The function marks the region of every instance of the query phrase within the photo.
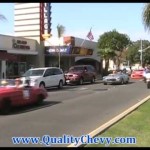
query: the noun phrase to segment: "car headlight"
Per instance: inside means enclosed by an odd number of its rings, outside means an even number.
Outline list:
[[[118,78],[117,76],[116,80],[120,80],[119,76]]]

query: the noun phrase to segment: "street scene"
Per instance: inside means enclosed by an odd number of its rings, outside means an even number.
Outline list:
[[[55,88],[48,90],[48,97],[41,106],[24,107],[16,109],[17,108],[13,109],[11,114],[6,116],[0,116],[1,123],[0,125],[1,133],[0,138],[1,136],[0,145],[3,146],[16,147],[25,146],[30,147],[38,146],[42,147],[46,145],[34,144],[23,144],[13,145],[10,137],[25,137],[29,136],[30,137],[34,136],[41,137],[45,135],[48,135],[52,137],[59,137],[65,134],[68,135],[78,136],[85,135],[97,128],[125,110],[138,102],[149,95],[149,90],[145,88],[145,84],[141,81],[133,81],[128,82],[128,85],[103,85],[100,80],[93,84],[87,84],[80,86],[65,86],[62,90],[58,90]],[[68,145],[59,144],[55,144],[51,146],[65,147]]]
[[[1,132],[0,137],[0,147],[110,147],[120,146],[130,147],[130,145],[137,147],[143,146],[148,147],[150,146],[148,141],[149,137],[147,133],[149,129],[148,123],[150,119],[146,114],[149,114],[148,104],[150,97],[150,37],[147,32],[150,28],[150,3],[123,4],[119,3],[113,4],[100,3],[96,5],[93,3],[89,4],[71,3],[8,3],[0,4],[0,20],[2,29],[0,29],[0,128]],[[122,9],[128,9],[130,13],[135,9],[135,14],[131,15],[118,13],[118,11],[122,12]],[[92,15],[87,13],[88,7],[93,10],[92,14],[93,22],[88,22]],[[102,26],[97,25],[97,18],[104,21]],[[124,121],[124,119],[132,116],[133,111],[135,119]],[[143,119],[138,119],[139,116],[146,119],[143,126]],[[123,18],[130,21],[123,23]],[[6,12],[6,7],[9,7],[9,13]],[[136,25],[131,23],[135,18]],[[79,8],[76,15],[75,8]],[[126,131],[129,126],[131,131]],[[142,141],[142,135],[146,140]],[[130,126],[135,123],[137,126]],[[80,17],[78,12],[82,12]],[[73,10],[69,12],[68,8]],[[108,12],[103,15],[107,9]],[[65,19],[71,17],[73,19]],[[77,24],[81,24],[80,28]],[[123,127],[127,123],[127,127]],[[141,109],[144,112],[140,113]],[[138,134],[136,131],[143,134]]]

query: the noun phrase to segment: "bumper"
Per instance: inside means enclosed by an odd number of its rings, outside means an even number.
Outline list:
[[[143,75],[131,75],[131,78],[134,79],[143,79]]]
[[[66,84],[70,84],[77,83],[81,80],[78,78],[73,78],[71,79],[66,79]]]
[[[117,81],[103,81],[103,83],[112,84],[120,84],[122,82],[119,80],[115,80]]]

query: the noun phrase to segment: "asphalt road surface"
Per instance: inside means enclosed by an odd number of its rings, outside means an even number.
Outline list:
[[[132,81],[128,84],[124,85],[104,85],[98,81],[94,84],[87,84],[80,86],[65,86],[62,90],[54,89],[49,89],[48,91],[49,97],[44,102],[41,106],[31,106],[14,109],[10,115],[0,115],[0,147],[43,147],[47,146],[43,143],[39,144],[13,144],[12,137],[40,137],[43,141],[43,137],[47,137],[44,135],[48,135],[48,137],[62,137],[65,133],[65,135],[70,136],[79,137],[83,135],[86,135],[94,130],[111,119],[136,103],[149,95],[150,90],[146,88],[146,84],[141,81]],[[70,144],[53,144],[49,146],[56,147],[64,147]],[[45,138],[44,140],[50,140]]]

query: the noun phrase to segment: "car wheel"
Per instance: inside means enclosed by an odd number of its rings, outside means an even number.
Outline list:
[[[2,109],[1,110],[2,114],[6,115],[10,113],[11,109],[11,101],[7,100],[4,100],[2,103]]]
[[[95,77],[92,77],[91,83],[94,83],[95,81]]]
[[[38,105],[43,104],[41,103],[45,100],[44,99],[43,95],[38,95],[36,104]]]
[[[107,83],[105,82],[102,84],[107,85]]]
[[[83,78],[80,78],[79,83],[81,85],[83,85]]]
[[[124,80],[122,78],[121,80],[121,85],[125,84],[124,83]]]
[[[63,87],[63,81],[61,79],[58,86],[59,89],[62,89]]]
[[[44,82],[40,83],[39,87],[41,88],[45,88],[45,84],[43,83]]]

